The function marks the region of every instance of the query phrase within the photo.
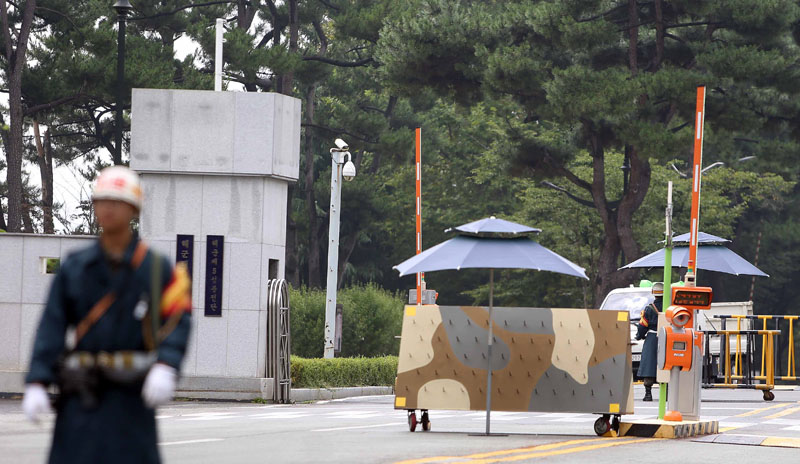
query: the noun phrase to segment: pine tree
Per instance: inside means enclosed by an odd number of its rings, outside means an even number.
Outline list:
[[[512,102],[509,111],[498,116],[504,120],[512,168],[525,175],[562,178],[578,188],[574,200],[593,209],[602,222],[604,240],[601,247],[594,293],[597,302],[612,288],[626,285],[635,273],[615,271],[620,265],[641,255],[641,248],[634,235],[633,221],[650,187],[652,160],[690,159],[694,126],[695,87],[707,84],[705,160],[732,162],[741,139],[762,140],[759,158],[774,159],[778,156],[762,148],[780,146],[786,154],[797,150],[796,136],[786,127],[797,120],[796,97],[799,83],[795,66],[799,51],[792,33],[800,13],[797,2],[786,0],[744,0],[699,2],[678,0],[624,1],[547,0],[533,1],[477,1],[419,0],[383,29],[378,55],[387,84],[406,95],[430,88],[464,105]],[[622,191],[608,188],[605,158],[610,151],[624,152],[628,179]],[[581,152],[591,155],[592,175],[584,180],[569,169],[569,163]]]

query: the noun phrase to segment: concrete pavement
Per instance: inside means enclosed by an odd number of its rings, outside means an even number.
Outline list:
[[[421,463],[462,462],[478,463],[547,461],[552,462],[666,462],[701,463],[749,460],[780,462],[797,462],[800,451],[800,427],[800,390],[776,392],[776,401],[764,403],[759,392],[750,391],[703,390],[703,418],[719,420],[722,433],[710,439],[672,440],[629,438],[601,438],[594,435],[592,425],[597,416],[588,414],[492,413],[492,431],[509,435],[488,437],[470,436],[484,430],[484,412],[430,411],[433,431],[409,433],[405,411],[394,411],[392,396],[352,398],[295,405],[263,405],[243,403],[177,402],[159,410],[158,417],[162,455],[166,463],[328,462],[333,463],[357,462],[374,463],[394,462]],[[37,426],[28,423],[22,415],[19,400],[0,400],[0,463],[39,463],[45,461],[52,418]],[[657,413],[657,404],[636,401],[636,418],[651,418]],[[636,398],[643,397],[641,387],[636,387]]]

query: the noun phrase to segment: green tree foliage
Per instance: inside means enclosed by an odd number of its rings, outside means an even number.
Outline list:
[[[666,181],[675,181],[675,231],[688,229],[689,181],[675,171],[688,171],[694,134],[695,86],[708,85],[704,163],[725,162],[704,176],[701,215],[702,230],[732,239],[731,247],[752,262],[761,236],[758,265],[773,277],[755,281],[756,311],[781,313],[800,307],[795,259],[799,201],[797,158],[800,116],[798,66],[798,6],[796,1],[580,0],[369,0],[192,2],[179,0],[137,0],[127,30],[126,87],[212,89],[214,20],[225,18],[225,80],[248,91],[276,91],[302,100],[301,179],[290,188],[286,275],[298,290],[293,302],[294,347],[312,347],[304,356],[320,355],[324,296],[318,290],[324,283],[331,164],[328,150],[337,136],[349,142],[359,176],[343,186],[339,279],[343,303],[354,287],[370,282],[394,292],[408,290],[414,278],[399,278],[391,267],[414,254],[414,127],[423,128],[423,240],[425,249],[450,237],[444,229],[494,214],[544,229],[536,240],[587,268],[591,281],[532,271],[502,271],[496,283],[497,302],[535,306],[594,306],[609,288],[633,283],[639,272],[616,273],[618,267],[659,247],[662,238]],[[4,153],[8,154],[12,118],[26,160],[46,172],[59,164],[80,161],[89,180],[106,162],[105,152],[113,150],[116,43],[116,14],[106,0],[38,0],[20,86],[21,117],[0,110]],[[394,344],[400,321],[361,308],[390,306],[374,287],[365,287],[345,308],[345,348],[347,355],[393,353],[397,345],[372,345],[367,334],[386,326],[380,339]],[[486,271],[428,273],[427,282],[447,304],[486,304],[488,296]],[[15,191],[23,190],[14,214],[23,230],[47,230],[47,186],[31,186],[22,175],[11,180]],[[700,283],[712,282],[720,299],[748,299],[750,279],[700,273]],[[83,203],[71,231],[94,232],[90,202]],[[196,55],[176,60],[173,47],[182,36],[201,44]],[[0,228],[4,228],[10,187],[0,182]],[[5,2],[16,25],[26,2]],[[11,83],[7,59],[2,63],[5,88]],[[626,190],[623,166],[630,166]],[[38,123],[41,136],[30,136]]]
[[[783,151],[759,151],[758,157],[776,161],[798,147],[789,127],[798,113],[792,108],[799,88],[795,66],[799,51],[791,33],[800,11],[795,1],[738,0],[734,2],[640,1],[478,1],[420,0],[412,3],[383,29],[377,55],[386,83],[398,94],[409,95],[430,89],[467,107],[482,102],[497,108],[503,132],[506,153],[522,176],[562,178],[577,187],[576,201],[592,206],[604,227],[594,283],[595,300],[631,279],[635,272],[616,272],[622,256],[635,257],[643,250],[634,230],[635,216],[641,209],[652,181],[652,160],[690,159],[694,124],[695,86],[708,85],[706,159],[732,162],[738,154],[740,140],[760,140],[759,148],[782,146]],[[624,153],[629,167],[629,187],[622,192],[609,192],[607,157],[612,152]],[[591,155],[592,177],[582,178],[568,167],[581,152]]]
[[[337,302],[343,305],[343,331],[341,356],[346,357],[396,355],[399,349],[399,340],[394,337],[400,334],[404,302],[402,298],[387,291],[373,284],[346,288],[339,292]],[[292,287],[290,291],[292,336],[291,350],[294,355],[310,358],[322,357],[324,342],[325,296],[324,290]]]

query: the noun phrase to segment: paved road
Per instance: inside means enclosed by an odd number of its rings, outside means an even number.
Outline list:
[[[737,462],[743,459],[773,462],[800,462],[800,449],[773,445],[800,446],[800,390],[776,392],[776,401],[764,403],[757,392],[704,390],[703,418],[720,420],[722,434],[702,439],[715,441],[626,438],[601,438],[594,435],[592,425],[597,416],[580,414],[493,413],[493,431],[509,435],[488,437],[470,436],[483,431],[485,413],[431,411],[433,431],[408,433],[405,412],[392,410],[393,397],[367,397],[294,405],[266,405],[233,403],[177,402],[160,410],[158,415],[162,454],[166,463],[246,463],[250,462],[377,463],[401,462],[418,463],[466,462],[473,463],[522,462],[584,462],[588,460],[599,462]],[[39,463],[45,460],[52,418],[37,427],[24,421],[19,400],[0,400],[0,463]],[[657,404],[636,401],[636,418],[653,418],[657,411]],[[643,393],[638,386],[635,394],[639,399]],[[751,446],[730,443],[763,444]]]

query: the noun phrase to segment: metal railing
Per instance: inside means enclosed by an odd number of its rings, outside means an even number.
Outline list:
[[[774,357],[772,361],[776,373],[775,380],[793,382],[799,381],[796,373],[796,367],[794,329],[794,323],[800,316],[792,315],[718,315],[714,317],[721,320],[722,330],[726,329],[727,319],[737,319],[737,329],[741,329],[742,320],[748,320],[751,329],[768,330],[768,322],[773,320],[774,324],[773,330],[777,331],[774,347],[778,348],[774,353]],[[779,375],[782,365],[780,353],[781,336],[788,336],[786,367],[785,375]],[[734,360],[734,368],[738,376],[742,375],[740,362],[741,352],[739,345],[739,337],[737,337],[737,351]],[[767,352],[762,348],[761,355],[760,372],[764,373],[768,363]],[[762,347],[766,345],[768,341],[766,335],[762,335]],[[788,333],[784,334],[782,328],[787,329]],[[788,322],[782,325],[781,321]],[[761,325],[760,329],[756,325]]]
[[[290,306],[287,280],[282,279],[273,279],[268,281],[267,291],[268,303],[267,323],[266,376],[274,379],[273,400],[277,403],[289,403],[291,392],[290,338]]]
[[[794,322],[799,316],[745,315],[718,315],[714,318],[721,319],[721,330],[704,330],[705,338],[705,347],[703,361],[703,388],[728,388],[755,389],[764,391],[764,399],[768,401],[774,399],[773,391],[776,381],[797,382],[794,339]],[[788,352],[786,364],[786,375],[780,375],[781,362],[779,354],[782,331],[781,321],[789,321],[784,326],[788,331]],[[711,339],[719,336],[719,350],[715,353],[711,353]],[[728,319],[736,319],[736,329],[728,329]],[[770,320],[774,321],[774,327],[768,330],[768,324]],[[760,336],[760,353],[757,353],[757,341]],[[735,337],[735,349],[733,349],[731,337]],[[745,322],[748,328],[742,328]]]

